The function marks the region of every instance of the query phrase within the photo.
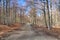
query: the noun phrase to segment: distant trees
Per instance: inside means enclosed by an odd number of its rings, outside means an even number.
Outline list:
[[[22,9],[20,8],[19,7],[20,11],[19,9],[20,13],[19,15],[20,19],[19,17],[20,21],[19,21],[21,24],[21,15],[22,11],[21,13]]]
[[[10,17],[9,19],[10,9],[10,0],[2,0],[1,3],[1,11],[0,16],[1,14],[0,18],[2,18],[0,20],[2,24],[6,24],[9,25],[10,20],[9,22]]]
[[[2,0],[1,3],[2,7],[1,5],[1,20],[0,20],[2,24],[10,25],[11,24],[10,21],[10,1],[12,0]]]
[[[35,8],[31,8],[30,13],[30,15],[28,15],[32,18],[31,19],[32,24],[36,24],[36,9]]]
[[[31,18],[31,22],[32,24],[37,24],[37,19],[40,21],[41,21],[41,24],[46,25],[46,27],[48,27],[48,29],[51,29],[52,26],[53,20],[55,20],[54,23],[56,23],[59,20],[53,19],[53,14],[52,13],[53,13],[53,9],[52,9],[53,8],[52,5],[53,5],[53,1],[52,0],[39,0],[40,2],[38,3],[38,1],[37,0],[25,0],[25,1],[28,1],[26,2],[26,5],[22,6],[20,4],[18,5],[18,0],[0,0],[0,3],[1,5],[0,5],[0,23],[2,23],[2,24],[10,25],[17,22],[18,19],[20,20],[21,23],[24,23],[25,22],[25,18],[28,18],[29,19]],[[60,11],[60,0],[59,0],[59,3],[58,3],[59,4],[57,10],[59,10],[57,12]],[[17,14],[19,14],[19,18],[17,18]],[[42,23],[42,21],[41,20],[45,21],[45,24],[44,24],[44,22]],[[40,14],[38,15],[39,12],[38,11],[40,11]],[[29,9],[29,12],[26,10]],[[41,17],[39,19],[37,17]],[[56,9],[56,6],[55,6],[55,9]],[[56,16],[56,18],[59,18]],[[28,13],[26,14],[27,11]],[[29,14],[29,16],[27,14]],[[44,2],[44,1],[46,1]],[[29,17],[31,17],[29,18]],[[55,21],[57,21],[55,22]],[[42,1],[43,1],[43,2]],[[50,2],[49,1],[50,1]],[[18,7],[19,7],[19,8]],[[18,8],[18,9],[17,9]],[[19,12],[20,12],[20,13]],[[26,16],[27,15],[27,16]],[[55,17],[55,16],[54,16]],[[43,18],[42,18],[43,17]],[[20,18],[20,19],[19,19]],[[30,21],[30,20],[29,20]]]
[[[35,4],[34,5],[34,0],[29,0],[27,1],[28,5],[29,7],[30,5],[31,10],[30,11],[30,15],[32,24],[36,24],[36,14],[37,16],[36,11],[36,7],[34,6]]]
[[[10,25],[14,23],[16,23],[16,14],[18,10],[17,9],[18,5],[17,0],[1,0],[0,5],[1,3],[0,8],[0,23],[8,25]],[[13,5],[13,6],[12,7],[12,5]],[[13,12],[12,13],[12,11],[13,11]]]
[[[25,9],[23,5],[20,9],[20,23],[24,23],[25,19],[24,17],[25,15]]]

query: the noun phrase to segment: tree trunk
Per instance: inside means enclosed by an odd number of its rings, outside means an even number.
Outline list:
[[[50,18],[49,8],[49,4],[48,0],[46,0],[47,4],[47,8],[48,20],[48,29],[50,30],[51,29]]]
[[[53,24],[52,15],[52,0],[50,0],[50,4],[51,12],[50,23],[51,21],[51,28]]]
[[[46,27],[48,27],[47,24],[46,17],[45,6],[45,1],[44,3],[44,18]]]
[[[10,1],[8,0],[6,0],[6,24],[9,25],[10,25],[10,14],[9,16],[10,12]]]

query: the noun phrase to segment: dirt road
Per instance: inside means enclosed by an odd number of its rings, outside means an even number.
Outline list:
[[[43,34],[44,33],[36,34],[34,32],[30,31],[16,31],[12,33],[11,34],[11,35],[7,37],[4,38],[4,40],[56,40],[58,39],[53,37]]]
[[[42,32],[40,32],[40,34],[33,32],[35,31],[30,30],[30,27],[28,27],[28,24],[25,28],[26,28],[27,26],[27,30],[24,31],[20,31],[20,30],[9,33],[9,36],[2,38],[2,40],[58,40],[58,39],[51,36],[49,36]],[[28,29],[29,28],[29,31]]]

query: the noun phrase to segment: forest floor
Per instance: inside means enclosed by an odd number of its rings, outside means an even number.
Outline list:
[[[47,28],[40,26],[42,27],[36,26],[35,30],[36,28],[37,32],[31,29],[32,27],[31,26],[26,24],[24,25],[17,23],[10,26],[2,25],[0,25],[0,40],[41,40],[39,39],[44,40],[58,40],[59,39],[60,40],[59,37],[60,39],[60,28],[53,28],[50,30],[47,29]]]

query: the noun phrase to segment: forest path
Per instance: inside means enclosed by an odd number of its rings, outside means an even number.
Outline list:
[[[21,31],[19,30],[9,33],[10,35],[2,39],[3,40],[3,39],[6,40],[59,40],[57,38],[50,36],[49,36],[46,34],[42,32],[39,33],[41,34],[35,33],[32,29],[31,31],[31,27],[28,25],[23,26],[26,27],[22,29],[26,29],[25,28],[28,30]]]

